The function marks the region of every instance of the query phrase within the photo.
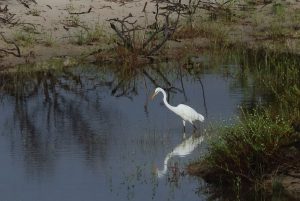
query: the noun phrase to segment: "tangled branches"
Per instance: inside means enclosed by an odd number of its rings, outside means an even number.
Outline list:
[[[197,10],[205,10],[211,12],[215,12],[226,9],[224,7],[224,5],[233,0],[229,0],[222,4],[210,2],[199,0],[190,0],[184,3],[181,2],[181,0],[155,0],[154,12],[150,12],[154,15],[154,23],[148,26],[148,12],[146,11],[147,3],[146,1],[142,11],[145,15],[144,18],[146,22],[143,26],[131,13],[127,16],[121,19],[119,18],[114,18],[107,20],[110,22],[110,26],[114,31],[117,35],[119,39],[118,45],[122,46],[131,52],[147,57],[155,54],[166,42],[172,38],[172,36],[178,27],[180,17],[188,18],[188,22],[192,25],[193,17]]]
[[[1,25],[1,24],[13,26],[17,24],[18,22],[19,21],[15,18],[15,14],[12,14],[9,10],[7,5],[5,5],[2,9],[0,5],[0,27]]]
[[[7,5],[2,8],[0,5],[0,27],[3,25],[13,26],[19,23],[17,19],[15,19],[15,14],[10,13]],[[21,57],[20,49],[16,43],[12,41],[7,40],[3,34],[3,33],[0,32],[0,35],[3,41],[10,46],[14,46],[11,48],[6,48],[8,49],[0,48],[0,52],[4,53],[5,54],[9,54],[17,57]]]
[[[145,26],[141,26],[131,13],[127,16],[122,19],[118,18],[113,18],[108,20],[112,29],[114,30],[121,41],[122,42],[118,44],[123,46],[132,52],[137,52],[142,55],[146,56],[150,56],[157,52],[171,37],[175,31],[178,25],[179,18],[185,7],[181,4],[181,0],[177,2],[172,2],[168,0],[164,0],[161,4],[157,0],[155,6],[156,10],[152,13],[156,16],[154,16],[154,23],[151,25],[146,24]],[[145,4],[143,11],[145,14],[145,19],[149,18],[147,15],[146,8],[147,4]]]

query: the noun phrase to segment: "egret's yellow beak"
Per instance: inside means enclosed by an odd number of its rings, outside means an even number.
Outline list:
[[[151,97],[151,100],[153,100],[156,95],[156,93],[154,92]]]

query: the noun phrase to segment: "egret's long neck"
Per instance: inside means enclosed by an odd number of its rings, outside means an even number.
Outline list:
[[[174,107],[170,105],[167,101],[167,95],[165,91],[161,91],[163,94],[163,101],[167,108],[168,108],[173,111]]]

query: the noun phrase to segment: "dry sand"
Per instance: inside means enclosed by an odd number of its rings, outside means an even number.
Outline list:
[[[103,43],[77,45],[72,43],[72,38],[81,33],[85,33],[88,29],[92,29],[97,25],[107,33],[112,33],[107,20],[113,18],[122,18],[128,16],[130,12],[141,24],[150,23],[154,16],[151,11],[154,9],[154,3],[149,1],[146,8],[147,13],[143,12],[142,13],[146,0],[132,1],[127,1],[81,0],[36,0],[36,4],[31,0],[22,0],[30,7],[28,8],[18,0],[0,0],[0,7],[3,9],[7,4],[8,12],[14,15],[14,21],[18,21],[18,24],[13,26],[9,24],[0,23],[1,32],[9,40],[15,40],[17,34],[21,35],[27,33],[23,29],[31,29],[34,27],[32,36],[35,38],[33,44],[28,44],[24,47],[20,46],[22,57],[18,58],[11,55],[5,55],[0,53],[0,66],[11,66],[22,63],[47,59],[56,56],[73,56],[80,55],[85,52],[93,51],[102,46],[106,46],[105,41]],[[0,48],[14,48],[14,45],[8,45],[2,40],[0,40]],[[52,45],[45,45],[45,40],[51,40]],[[72,13],[88,12],[81,14],[72,14]],[[80,26],[71,25],[74,23]]]
[[[3,10],[7,4],[8,12],[13,15],[13,22],[18,22],[16,25],[6,24],[1,19],[6,13],[0,11],[0,32],[4,35],[7,40],[14,41],[19,45],[22,57],[16,57],[12,55],[8,55],[0,51],[0,68],[12,66],[20,64],[46,60],[53,57],[63,57],[70,56],[77,57],[81,55],[101,49],[110,48],[117,43],[112,41],[116,35],[110,27],[110,23],[106,20],[113,18],[123,18],[131,13],[133,16],[132,21],[137,20],[140,25],[145,26],[152,24],[154,21],[155,2],[148,0],[117,0],[113,1],[97,0],[0,0],[0,8]],[[259,4],[256,8],[256,15],[252,16],[252,19],[243,18],[243,14],[251,13],[253,11],[245,11],[239,18],[235,24],[231,23],[230,28],[225,22],[223,25],[223,31],[220,35],[228,34],[225,39],[233,43],[246,43],[248,47],[264,46],[278,50],[278,46],[275,45],[274,40],[282,46],[282,51],[290,51],[299,55],[300,49],[300,32],[299,25],[286,23],[283,26],[295,27],[292,33],[287,33],[287,38],[273,39],[268,38],[268,34],[271,35],[282,28],[272,30],[270,26],[273,17],[271,13],[273,4]],[[215,33],[209,33],[208,36],[185,39],[187,38],[180,39],[184,43],[168,42],[168,46],[175,50],[179,48],[186,48],[186,43],[205,48],[210,45],[208,38]],[[80,39],[81,34],[85,34],[92,31],[96,26],[100,27],[105,35],[101,40],[78,45],[76,41]],[[286,0],[285,3],[294,13],[300,11],[300,4],[299,0]],[[0,36],[0,49],[10,49],[15,48],[13,44],[7,44]],[[147,1],[146,12],[143,12],[143,8]],[[75,13],[84,13],[82,14],[73,14]],[[218,27],[221,31],[222,27]]]

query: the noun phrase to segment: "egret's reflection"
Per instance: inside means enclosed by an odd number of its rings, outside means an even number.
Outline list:
[[[167,154],[164,160],[164,166],[162,170],[157,169],[156,172],[158,177],[162,177],[163,176],[167,173],[168,167],[168,162],[171,158],[175,156],[184,157],[192,153],[199,144],[204,140],[204,136],[203,135],[199,136],[200,135],[193,134],[188,138],[184,138],[183,142],[175,147],[171,152]],[[185,132],[184,135],[185,137]]]

